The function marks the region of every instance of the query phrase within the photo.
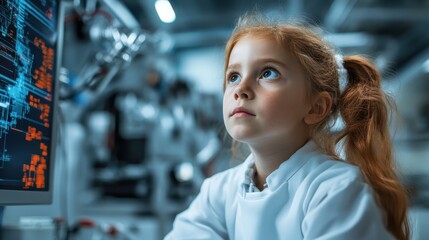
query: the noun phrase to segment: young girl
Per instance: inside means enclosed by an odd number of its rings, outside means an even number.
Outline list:
[[[177,216],[167,239],[342,239],[409,239],[409,228],[407,220],[407,196],[394,171],[392,146],[388,130],[388,101],[381,88],[381,77],[373,64],[361,56],[336,57],[332,48],[310,29],[294,25],[265,23],[251,17],[246,17],[239,22],[226,47],[223,113],[225,126],[230,136],[235,140],[248,145],[251,153],[243,164],[208,178],[203,184],[200,192],[187,210]],[[344,121],[345,129],[335,132],[330,129],[339,113]],[[345,160],[339,159],[335,147],[340,140],[344,145]]]

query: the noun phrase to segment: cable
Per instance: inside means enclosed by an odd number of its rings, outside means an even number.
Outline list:
[[[67,24],[71,23],[86,16],[91,17],[98,15],[104,16],[106,20],[110,23],[114,22],[113,21],[113,18],[111,14],[109,12],[102,9],[96,9],[95,11],[87,13],[77,14],[73,14],[68,16],[64,19],[64,23]]]

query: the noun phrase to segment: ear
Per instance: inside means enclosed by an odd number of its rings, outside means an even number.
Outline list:
[[[329,92],[321,92],[313,99],[311,107],[309,111],[305,117],[304,118],[304,122],[309,125],[317,124],[318,123],[324,120],[329,113],[330,113],[332,105],[332,97],[327,93]]]

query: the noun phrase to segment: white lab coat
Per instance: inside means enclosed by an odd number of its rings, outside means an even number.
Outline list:
[[[333,160],[319,151],[315,143],[310,141],[267,177],[267,188],[260,192],[248,192],[249,181],[246,177],[246,170],[253,165],[253,160],[251,155],[243,164],[215,175],[205,180],[198,195],[187,209],[176,217],[172,231],[164,238],[169,240],[198,239],[235,239],[239,240],[266,239],[339,239],[343,240],[362,239],[394,239],[385,227],[382,212],[376,202],[371,188],[364,180],[359,170],[355,167],[342,161]]]

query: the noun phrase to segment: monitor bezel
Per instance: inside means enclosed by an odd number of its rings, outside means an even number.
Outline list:
[[[0,205],[32,205],[51,204],[53,201],[53,193],[54,187],[55,169],[57,141],[58,116],[59,87],[60,83],[59,80],[62,58],[62,54],[64,27],[64,8],[61,1],[57,1],[57,35],[58,33],[56,48],[56,52],[57,54],[55,63],[57,68],[55,74],[54,81],[56,81],[54,85],[53,108],[51,139],[50,157],[49,178],[49,189],[46,191],[12,190],[4,189],[0,189]]]

